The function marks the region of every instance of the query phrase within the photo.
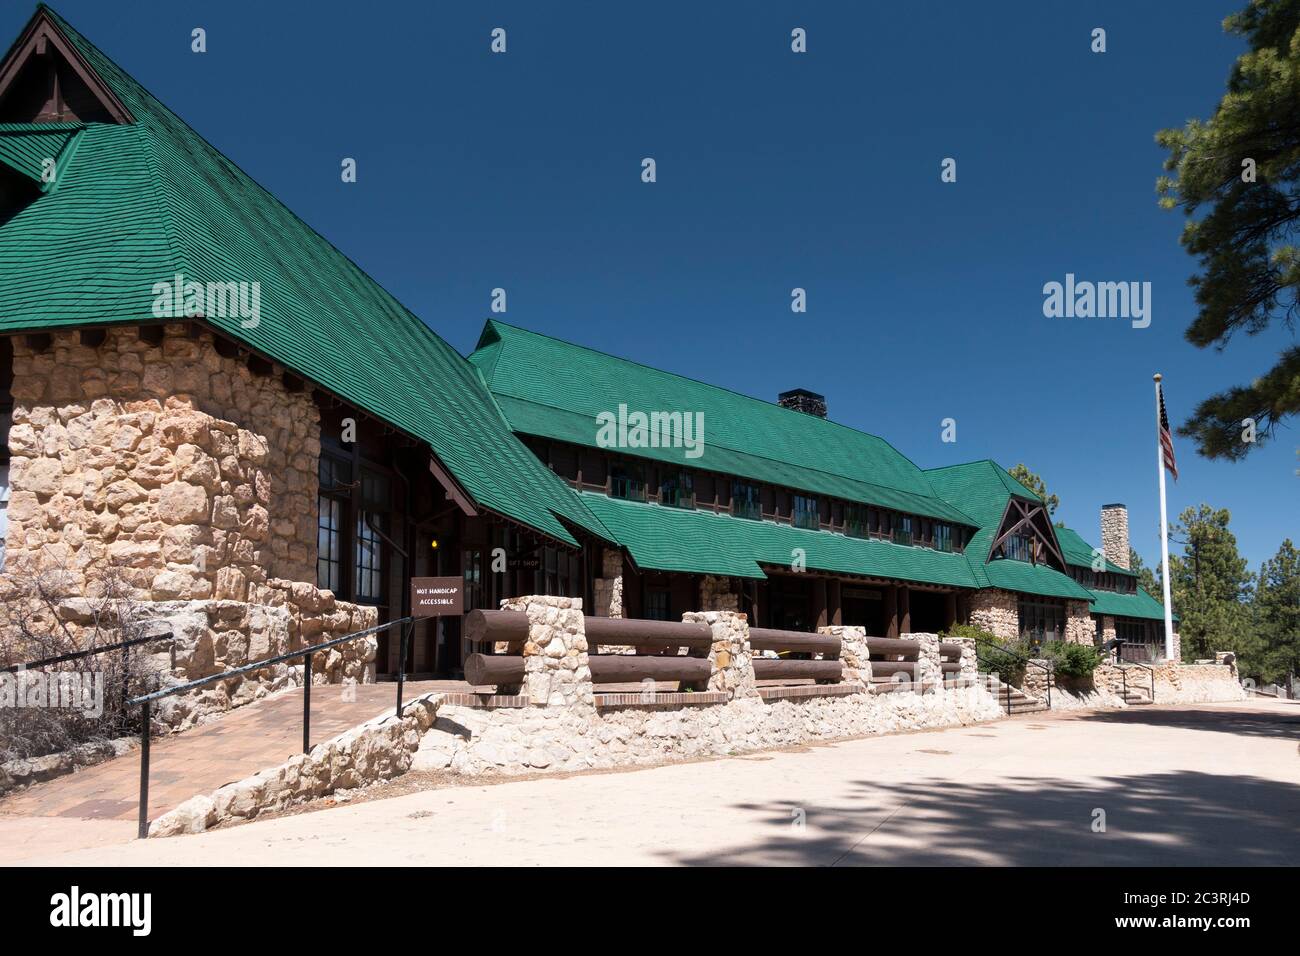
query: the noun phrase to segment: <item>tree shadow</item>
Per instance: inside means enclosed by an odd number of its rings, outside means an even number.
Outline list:
[[[818,806],[795,800],[778,805],[735,804],[731,811],[759,817],[765,825],[762,837],[753,844],[705,854],[665,850],[669,862],[688,865],[875,865],[908,866],[991,865],[1022,866],[1239,866],[1294,865],[1300,854],[1300,787],[1264,778],[1177,772],[1084,781],[1020,777],[983,785],[937,780],[890,784],[848,780],[843,802]],[[1093,832],[1098,809],[1105,812],[1105,832]]]
[[[1268,711],[1225,710],[1171,710],[1139,706],[1116,710],[1101,710],[1079,715],[1077,719],[1093,722],[1106,723],[1144,724],[1149,726],[1192,730],[1219,733],[1234,736],[1246,736],[1300,740],[1300,702],[1282,702],[1291,705]]]

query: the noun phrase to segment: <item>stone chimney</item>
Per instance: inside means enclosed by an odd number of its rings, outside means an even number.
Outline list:
[[[1108,561],[1126,570],[1130,568],[1128,519],[1126,506],[1122,503],[1104,504],[1101,510],[1101,536],[1103,553]]]
[[[795,389],[780,393],[778,397],[778,404],[786,408],[802,412],[822,418],[827,418],[827,408],[824,396],[805,389]]]

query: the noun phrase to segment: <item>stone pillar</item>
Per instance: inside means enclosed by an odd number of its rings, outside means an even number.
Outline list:
[[[525,612],[529,621],[529,636],[522,650],[525,666],[523,682],[518,692],[528,696],[532,705],[594,711],[594,700],[581,598],[532,595],[501,601],[502,610]]]
[[[1126,505],[1119,503],[1104,505],[1101,510],[1101,532],[1103,553],[1108,561],[1127,570],[1130,568],[1128,519]]]
[[[621,552],[615,549],[604,549],[602,555],[602,577],[594,579],[593,585],[595,608],[595,616],[614,618],[622,618],[624,614],[623,585],[623,557]]]
[[[703,611],[739,611],[739,597],[732,589],[730,579],[723,577],[707,575],[700,580],[700,606]]]
[[[1172,634],[1173,655],[1172,659],[1174,663],[1181,663],[1181,641],[1179,633],[1175,627]]]
[[[1065,642],[1091,645],[1095,644],[1095,622],[1092,618],[1088,601],[1067,601],[1067,617],[1064,638]]]
[[[840,637],[841,643],[840,659],[843,666],[843,680],[851,682],[859,682],[869,687],[871,682],[871,666],[865,628],[861,626],[832,626],[819,628],[819,633]]]
[[[943,643],[957,644],[961,646],[961,652],[959,660],[961,669],[958,676],[964,681],[977,679],[978,673],[976,650],[976,641],[972,638],[963,638],[947,636],[943,638]]]
[[[732,699],[758,697],[752,661],[748,620],[744,613],[732,611],[685,612],[682,622],[707,624],[712,629],[713,641],[709,653],[712,670],[707,690],[727,692]]]
[[[901,637],[906,640],[916,640],[919,644],[917,659],[917,681],[920,685],[919,690],[924,691],[927,685],[938,688],[942,683],[942,671],[940,649],[940,639],[938,635],[926,633],[905,633]]]
[[[1016,596],[1011,592],[991,588],[977,591],[970,597],[970,624],[999,638],[1013,639],[1019,636],[1018,602]]]

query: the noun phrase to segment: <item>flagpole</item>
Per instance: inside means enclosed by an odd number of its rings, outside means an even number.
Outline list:
[[[1165,472],[1164,457],[1160,439],[1160,383],[1163,375],[1156,373],[1153,377],[1155,384],[1156,418],[1157,426],[1157,465],[1159,484],[1161,556],[1165,634],[1165,658],[1171,662],[1174,658],[1171,595],[1170,592],[1170,580]]]

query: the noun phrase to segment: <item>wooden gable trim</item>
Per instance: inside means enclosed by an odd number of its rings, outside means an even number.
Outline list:
[[[38,10],[0,66],[0,103],[33,57],[48,56],[51,48],[59,53],[103,107],[118,124],[132,124],[136,120],[111,90],[86,62],[44,10]]]
[[[1044,505],[1024,501],[1013,496],[1009,499],[1007,507],[999,525],[1002,530],[995,538],[986,557],[986,562],[992,559],[994,554],[1003,541],[1017,533],[1022,527],[1029,527],[1034,538],[1042,543],[1049,553],[1058,563],[1057,570],[1064,574],[1068,566],[1051,530],[1051,522]]]

